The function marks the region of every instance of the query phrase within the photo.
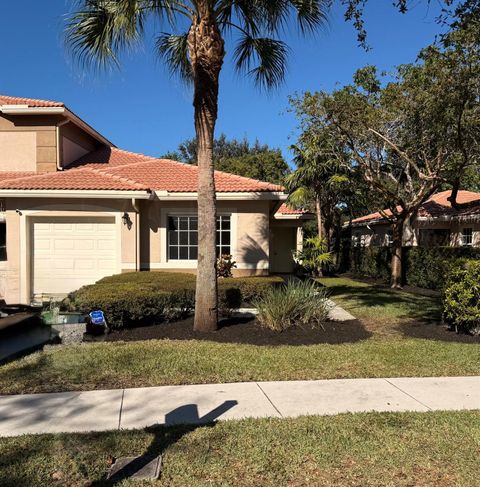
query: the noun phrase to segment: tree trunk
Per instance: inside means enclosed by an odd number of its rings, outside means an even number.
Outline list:
[[[219,77],[224,57],[224,42],[207,1],[198,6],[198,17],[193,20],[188,37],[188,48],[193,71],[194,83],[194,113],[197,144],[198,184],[198,257],[194,329],[202,332],[215,331],[218,325],[216,260],[216,198],[213,159],[213,144],[218,105]]]
[[[402,280],[402,272],[403,268],[402,255],[403,241],[404,219],[398,221],[393,224],[392,235],[392,250],[391,273],[391,288],[401,288],[403,283]]]
[[[317,221],[318,229],[318,237],[321,239],[325,238],[324,237],[324,228],[322,215],[321,208],[321,202],[319,194],[317,193],[315,197],[315,204]]]

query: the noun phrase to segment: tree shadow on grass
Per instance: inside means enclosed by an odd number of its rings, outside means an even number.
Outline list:
[[[119,484],[141,470],[164,453],[166,449],[178,442],[183,437],[201,427],[214,427],[219,417],[239,404],[236,400],[227,400],[204,416],[199,416],[197,404],[189,404],[178,407],[165,415],[165,426],[154,426],[146,428],[145,431],[153,434],[153,438],[150,444],[142,455],[137,457],[129,463],[124,466],[109,478],[96,481],[90,484],[90,487],[111,487]]]
[[[395,290],[379,285],[359,286],[337,285],[333,285],[328,288],[331,294],[330,295],[333,300],[337,297],[350,300],[351,304],[347,309],[355,316],[356,310],[372,308],[384,308],[386,315],[404,320],[416,320],[428,322],[439,322],[441,317],[440,304],[440,298],[437,296],[425,296],[411,293],[400,290]],[[380,312],[378,318],[383,318]]]

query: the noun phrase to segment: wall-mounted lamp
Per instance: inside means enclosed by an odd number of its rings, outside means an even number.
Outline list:
[[[21,210],[17,209],[14,211],[20,216],[22,216],[22,214]]]
[[[125,211],[121,218],[122,219],[122,223],[130,230],[133,224],[130,218],[128,213],[126,212]]]

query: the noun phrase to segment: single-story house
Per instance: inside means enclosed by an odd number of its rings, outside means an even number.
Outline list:
[[[197,264],[197,166],[156,158],[119,149],[60,102],[0,96],[0,297],[9,302],[29,303],[33,299],[62,295],[108,275],[130,271],[184,271],[195,272]],[[218,208],[217,243],[219,254],[231,254],[237,263],[236,275],[260,275],[291,272],[294,266],[292,251],[301,246],[303,213],[289,209],[284,203],[287,196],[282,186],[217,171],[215,175]]]
[[[469,191],[459,191],[457,198],[458,208],[453,208],[448,198],[451,194],[450,190],[437,193],[421,205],[417,213],[405,227],[403,239],[403,245],[428,247],[439,246],[469,246],[480,247],[480,193]],[[352,245],[357,246],[388,246],[392,244],[392,232],[390,223],[379,211],[368,215],[353,219],[351,223],[352,233]],[[384,210],[387,215],[391,214],[390,210]]]

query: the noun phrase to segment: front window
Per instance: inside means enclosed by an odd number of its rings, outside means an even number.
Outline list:
[[[198,260],[198,216],[168,216],[168,260]],[[217,218],[217,239],[216,243],[217,249],[217,255],[231,255],[231,220],[230,216],[220,215]]]
[[[0,222],[0,261],[5,261],[7,260],[6,241],[6,223],[4,222]]]
[[[462,245],[465,246],[471,246],[473,243],[473,229],[471,228],[463,228],[462,233]]]

